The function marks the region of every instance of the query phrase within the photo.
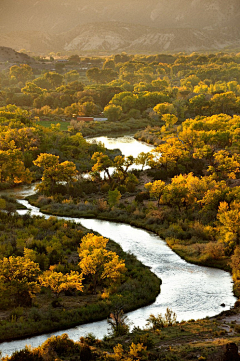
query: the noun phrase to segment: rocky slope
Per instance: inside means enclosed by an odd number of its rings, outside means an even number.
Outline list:
[[[240,4],[238,0],[156,0],[109,0],[2,0],[0,4],[0,45],[13,47],[17,50],[24,48],[35,52],[62,51],[94,52],[95,51],[112,52],[127,51],[131,52],[192,51],[210,49],[236,48],[240,47]]]

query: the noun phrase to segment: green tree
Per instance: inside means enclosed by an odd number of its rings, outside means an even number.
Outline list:
[[[117,188],[114,190],[109,190],[108,193],[108,203],[111,208],[117,204],[121,198],[121,194],[119,190]]]
[[[212,109],[213,114],[216,113],[232,114],[235,111],[236,107],[236,95],[232,92],[227,92],[220,94],[216,94],[212,97],[210,101],[210,105]]]
[[[33,77],[33,73],[32,69],[29,65],[25,64],[20,64],[19,66],[17,65],[12,66],[9,71],[9,74],[11,78],[15,79],[19,82],[25,83],[27,80],[31,80]]]
[[[166,102],[162,103],[157,104],[153,109],[155,113],[156,112],[161,118],[163,114],[175,114],[176,112],[176,111],[173,104]]]
[[[51,84],[52,88],[55,88],[60,86],[63,82],[64,77],[56,72],[48,72],[44,74],[44,78]]]
[[[110,104],[104,108],[104,116],[107,117],[110,122],[118,121],[121,117],[122,113],[122,107],[118,105]]]
[[[101,77],[101,72],[99,68],[95,67],[88,69],[86,73],[87,76],[89,80],[93,82],[100,83]]]

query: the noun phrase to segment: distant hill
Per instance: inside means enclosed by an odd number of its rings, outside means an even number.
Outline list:
[[[39,53],[45,53],[51,51],[75,51],[84,53],[98,51],[109,52],[109,53],[122,51],[135,52],[186,51],[232,49],[240,49],[240,7],[239,0],[120,0],[16,0],[2,0],[0,4],[0,45],[13,47],[17,50],[24,48]]]
[[[33,64],[37,62],[32,58],[26,54],[17,52],[14,50],[8,47],[0,46],[0,62],[18,63],[29,64]]]

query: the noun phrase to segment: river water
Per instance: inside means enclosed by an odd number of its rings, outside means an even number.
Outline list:
[[[146,320],[150,314],[156,315],[160,313],[164,314],[168,306],[177,314],[178,321],[203,318],[207,316],[213,316],[221,312],[223,309],[220,305],[225,304],[225,310],[233,306],[236,300],[233,294],[232,287],[232,279],[230,274],[224,271],[212,268],[198,266],[190,264],[183,260],[170,249],[163,240],[154,234],[128,225],[105,221],[95,220],[96,219],[71,218],[63,217],[66,219],[81,223],[85,227],[98,232],[104,236],[112,239],[121,245],[124,251],[130,252],[134,254],[160,278],[162,279],[161,291],[155,302],[150,305],[127,314],[132,326],[144,327],[146,324]],[[68,330],[51,333],[25,339],[0,344],[0,349],[3,355],[10,355],[16,350],[20,350],[26,345],[30,345],[35,348],[52,335],[59,335],[64,332],[68,333],[69,337],[75,341],[91,332],[97,337],[101,338],[108,333],[107,321],[101,321],[79,326]],[[25,187],[21,190],[11,190],[11,194],[17,193],[18,197],[23,197],[34,192],[34,186]],[[27,201],[20,199],[19,201],[28,207],[32,214],[38,215],[42,215],[36,207],[29,205]],[[134,148],[138,147],[138,154],[142,151],[149,151],[149,149],[142,150],[141,145],[146,145],[136,141],[132,137]],[[120,148],[119,139],[115,139],[114,148]],[[121,141],[122,153],[129,156],[131,153],[124,153],[124,147]],[[128,138],[126,143],[128,147],[132,140]],[[27,212],[22,210],[18,212],[21,214]]]

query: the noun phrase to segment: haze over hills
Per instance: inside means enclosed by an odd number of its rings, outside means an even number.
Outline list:
[[[239,0],[156,0],[108,0],[2,0],[0,4],[0,46],[9,46],[17,50],[24,48],[39,53],[46,53],[50,51],[66,51],[88,53],[101,52],[110,53],[122,51],[133,52],[189,51],[205,50],[236,49],[240,48],[240,7]]]

